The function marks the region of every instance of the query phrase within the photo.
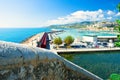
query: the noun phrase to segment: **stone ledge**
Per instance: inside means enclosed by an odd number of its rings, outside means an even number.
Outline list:
[[[102,79],[86,70],[78,66],[56,54],[56,53],[49,50],[33,47],[25,46],[27,45],[13,43],[9,42],[0,41],[0,79],[3,80],[13,80],[17,79],[22,80],[57,80],[74,80],[102,80]]]

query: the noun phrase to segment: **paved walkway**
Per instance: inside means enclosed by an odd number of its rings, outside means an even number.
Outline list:
[[[37,47],[37,43],[42,37],[44,33],[44,32],[40,33],[39,33],[34,36],[33,36],[21,44],[25,44],[29,46]]]
[[[59,49],[57,50],[57,49],[54,49],[54,51],[58,52],[58,53],[70,53],[70,52],[96,52],[99,51],[102,52],[102,51],[120,51],[120,48],[115,47],[115,48],[79,48],[80,49],[70,48],[70,49],[66,49],[66,48]],[[53,50],[53,49],[52,50]]]

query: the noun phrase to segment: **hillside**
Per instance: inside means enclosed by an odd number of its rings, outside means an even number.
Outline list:
[[[114,22],[109,22],[105,21],[107,22],[103,21],[105,22],[92,21],[83,21],[85,22],[80,22],[67,24],[61,25],[52,25],[49,27],[54,28],[87,28],[85,27],[89,26],[102,27],[112,27],[116,26],[116,23]],[[96,25],[97,25],[98,26],[96,26]]]
[[[86,27],[86,25],[90,25],[95,23],[97,22],[89,21],[83,21],[85,22],[80,22],[67,24],[59,25],[52,25],[49,27],[54,28],[79,28]]]

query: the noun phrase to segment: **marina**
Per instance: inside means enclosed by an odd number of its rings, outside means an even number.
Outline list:
[[[107,47],[103,45],[104,44],[107,42],[108,45],[110,39],[111,41],[112,39],[112,43],[113,42],[117,41],[117,36],[98,36],[97,38],[97,35],[93,41],[94,36],[93,36],[89,38],[89,36],[86,37],[85,35],[85,37],[83,36],[84,39],[82,41],[82,39],[80,40],[79,38],[75,38],[74,42],[73,43],[72,45],[71,43],[71,48],[66,48],[64,45],[64,43],[60,45],[59,49],[56,49],[55,46],[56,46],[53,42],[54,39],[60,35],[64,33],[66,33],[66,31],[62,30],[58,31],[55,31],[45,32],[37,34],[21,44],[26,44],[30,46],[39,47],[49,49],[53,51],[55,51],[59,53],[63,53],[76,52],[87,52],[102,51],[119,51],[120,49],[119,47],[109,47],[109,46]],[[93,43],[97,41],[98,42],[97,44],[103,43],[101,47],[96,47],[98,46],[94,47],[92,46],[93,44],[90,46],[87,44],[89,43],[84,41],[86,40],[90,40],[89,45],[92,40],[92,44]]]
[[[82,39],[81,40],[76,38],[73,43],[72,43],[70,48],[66,48],[64,45],[64,43],[60,45],[59,44],[59,48],[56,48],[56,45],[52,41],[60,35],[64,33],[66,33],[66,31],[53,31],[51,32],[45,32],[37,34],[29,39],[29,43],[27,40],[27,45],[36,47],[48,49],[67,59],[76,64],[95,74],[104,79],[108,78],[110,74],[112,74],[114,72],[118,73],[120,72],[116,70],[117,67],[118,70],[120,66],[118,61],[116,61],[116,59],[119,60],[119,54],[120,48],[112,45],[113,46],[108,46],[110,44],[108,43],[113,44],[116,40],[117,42],[117,36],[91,36],[85,35],[85,41],[81,41]],[[92,41],[89,43],[93,43],[94,41],[99,41],[96,43],[100,46],[92,46],[93,44],[90,47],[87,43],[89,42],[85,42],[87,37],[87,39],[90,38],[86,41]],[[96,61],[94,64],[94,58]],[[113,61],[109,60],[112,59]],[[112,55],[114,56],[109,56]],[[86,57],[83,56],[88,56]],[[82,57],[84,58],[83,60]],[[86,60],[87,62],[84,61]],[[101,69],[102,66],[102,71]],[[24,44],[26,44],[25,42]],[[107,46],[106,45],[107,42]],[[92,61],[93,63],[91,63]],[[115,66],[116,68],[114,68]],[[93,56],[95,57],[92,57]],[[104,57],[105,56],[107,57]],[[115,61],[117,62],[114,62]],[[108,67],[105,67],[106,66]],[[102,75],[103,74],[105,75]]]

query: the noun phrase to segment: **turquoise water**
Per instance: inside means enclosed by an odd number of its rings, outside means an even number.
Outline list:
[[[8,41],[20,43],[20,42],[33,35],[38,33],[43,32],[51,31],[51,28],[47,27],[45,28],[0,28],[0,40]],[[66,32],[61,33],[63,34],[56,35],[61,37],[64,38],[69,35],[73,36],[75,38],[79,37],[83,35],[92,34],[97,34],[101,36],[114,36],[117,34],[112,34],[104,32],[100,32],[86,31],[79,31],[75,29],[65,29]]]
[[[62,56],[74,63],[82,67],[95,74],[104,79],[108,79],[110,75],[110,74],[115,73],[120,74],[120,52],[96,52],[92,53],[84,53],[80,54],[78,53],[74,54],[76,53],[72,54],[73,53],[69,54],[61,54],[61,56]]]
[[[97,32],[93,31],[84,31],[86,30],[81,31],[76,29],[67,29],[69,30],[64,30],[67,32],[62,32],[64,33],[57,35],[60,37],[64,39],[66,36],[70,35],[75,38],[79,38],[85,35],[91,35],[104,36],[115,36],[117,35],[110,32],[107,32],[103,31],[105,32],[100,31],[102,32],[99,32],[95,31]]]
[[[50,28],[0,28],[0,40],[8,41],[13,42],[19,43],[29,37],[36,34],[42,32],[49,31],[52,29]]]

